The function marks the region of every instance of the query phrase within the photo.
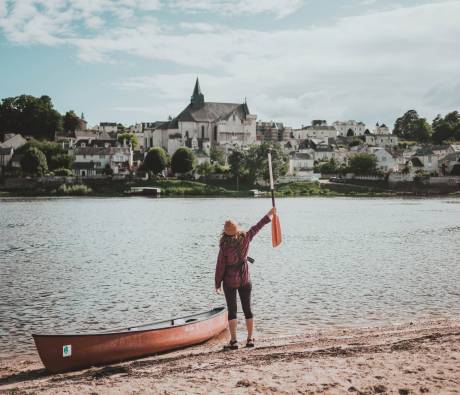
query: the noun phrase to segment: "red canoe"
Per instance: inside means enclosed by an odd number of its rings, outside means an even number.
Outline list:
[[[207,312],[160,322],[128,328],[92,334],[46,335],[32,334],[40,357],[47,370],[53,373],[68,371],[148,356],[154,354],[197,344],[204,342],[225,330],[227,326],[227,317],[226,308],[220,307]]]

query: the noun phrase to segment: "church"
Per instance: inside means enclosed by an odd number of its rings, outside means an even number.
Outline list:
[[[242,147],[256,143],[256,122],[257,116],[250,114],[247,103],[229,103],[207,102],[201,90],[198,78],[197,78],[190,103],[178,116],[166,122],[154,123],[154,128],[144,129],[144,145],[146,149],[156,146],[162,146],[171,156],[179,147],[186,146],[196,151],[201,151],[209,155],[210,150],[216,148],[229,152],[236,147]]]

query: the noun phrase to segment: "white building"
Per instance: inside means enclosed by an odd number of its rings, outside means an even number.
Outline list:
[[[19,134],[8,134],[6,135],[5,136],[5,141],[2,143],[0,143],[0,148],[12,148],[16,150],[21,147],[27,143],[27,140],[24,138]]]
[[[133,164],[133,152],[131,147],[77,147],[74,152],[75,158],[74,167],[75,173],[79,176],[85,177],[99,175],[103,175],[108,167],[112,170],[114,174],[128,174]]]
[[[371,146],[384,147],[393,147],[398,145],[399,141],[399,140],[398,136],[391,134],[372,134],[370,135],[365,135],[365,143]]]
[[[331,125],[336,129],[338,136],[347,136],[349,135],[360,136],[365,134],[367,129],[365,124],[363,122],[359,122],[354,120],[347,121],[336,121]]]
[[[379,125],[379,123],[376,123],[375,128],[374,126],[373,134],[378,135],[386,135],[390,134],[390,131],[388,127],[384,124]]]
[[[155,146],[161,146],[171,154],[178,148],[182,146],[203,150],[208,146],[214,148],[222,148],[225,152],[236,147],[243,147],[256,142],[256,115],[250,114],[247,104],[207,102],[206,103],[197,78],[190,104],[175,118],[156,126],[153,130],[144,134],[144,142],[148,143],[146,149]],[[196,147],[192,147],[196,142]]]
[[[329,126],[325,120],[313,120],[310,126],[303,127],[300,129],[294,130],[293,133],[295,138],[304,140],[309,138],[322,139],[333,139],[337,137],[337,129],[333,126]]]
[[[290,155],[289,162],[289,166],[288,175],[295,175],[300,176],[304,174],[310,176],[311,172],[314,167],[314,160],[312,155],[305,153],[294,152]]]
[[[377,158],[377,169],[378,169],[384,172],[393,171],[398,171],[398,163],[395,157],[389,152],[386,149],[378,147],[371,147],[368,152],[372,154]]]

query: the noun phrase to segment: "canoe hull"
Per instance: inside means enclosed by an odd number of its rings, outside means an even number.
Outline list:
[[[33,335],[34,340],[40,357],[47,370],[53,373],[57,373],[144,357],[158,353],[186,347],[204,342],[221,333],[227,326],[227,318],[226,309],[221,308],[208,319],[165,328],[145,330],[138,330],[131,332],[119,332],[83,335]]]

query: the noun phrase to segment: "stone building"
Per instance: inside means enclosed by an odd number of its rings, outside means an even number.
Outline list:
[[[250,114],[247,103],[229,103],[207,102],[201,91],[198,78],[197,78],[190,103],[178,116],[165,122],[160,123],[152,129],[147,129],[144,133],[144,143],[147,149],[153,146],[161,146],[171,154],[179,147],[186,146],[195,150],[206,152],[213,148],[220,148],[227,152],[234,147],[242,147],[256,142],[256,115]]]

